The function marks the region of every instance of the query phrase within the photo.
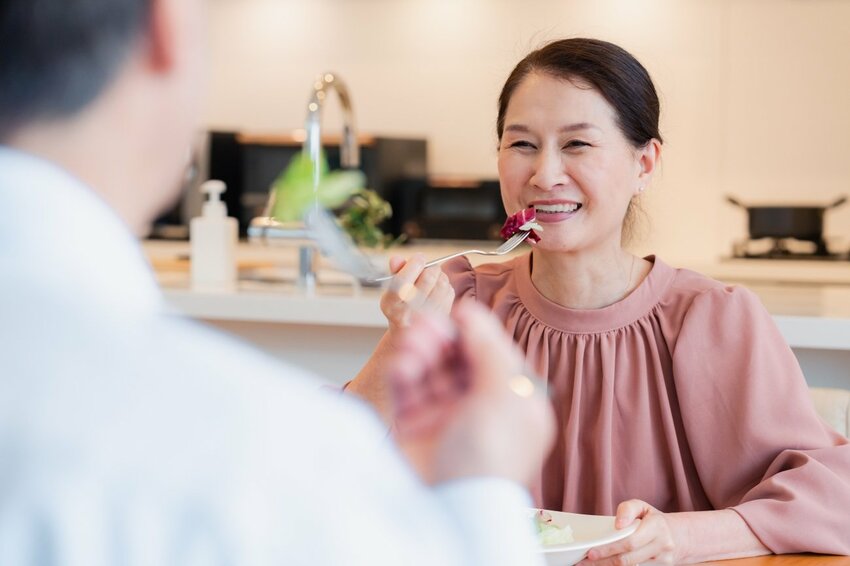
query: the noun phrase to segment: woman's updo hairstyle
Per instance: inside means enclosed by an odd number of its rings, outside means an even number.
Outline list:
[[[629,53],[615,44],[600,40],[584,38],[570,38],[551,42],[529,54],[517,64],[509,76],[500,94],[497,124],[498,140],[502,138],[506,110],[514,91],[527,75],[533,72],[541,72],[560,79],[587,84],[599,91],[614,109],[619,127],[626,138],[637,148],[642,147],[652,139],[662,140],[659,130],[660,103],[653,83],[646,69]]]

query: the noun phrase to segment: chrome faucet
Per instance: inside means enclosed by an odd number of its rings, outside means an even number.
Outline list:
[[[342,138],[340,144],[341,157],[340,161],[343,168],[355,168],[359,166],[359,147],[354,127],[354,119],[350,96],[347,88],[339,76],[332,73],[323,73],[314,83],[308,104],[303,151],[307,153],[312,164],[312,170],[314,197],[314,205],[318,205],[318,190],[321,174],[321,122],[323,106],[331,90],[336,90],[342,107],[343,121]],[[282,223],[271,216],[275,197],[273,188],[270,193],[264,216],[252,219],[248,232],[250,241],[289,240],[299,241],[299,263],[298,286],[311,293],[316,285],[315,263],[316,239],[313,232],[309,218],[293,223]]]

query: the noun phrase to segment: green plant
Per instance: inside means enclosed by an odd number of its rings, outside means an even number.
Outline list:
[[[359,189],[352,196],[341,210],[339,217],[340,224],[358,245],[366,247],[379,247],[386,248],[401,242],[403,237],[395,238],[390,234],[385,234],[378,225],[392,216],[391,205],[371,189]]]
[[[402,241],[382,232],[378,225],[392,215],[391,205],[373,191],[365,188],[365,175],[359,171],[330,171],[324,154],[320,159],[320,180],[317,190],[313,189],[313,165],[308,155],[300,151],[272,184],[273,207],[270,214],[279,221],[288,222],[301,220],[308,207],[317,199],[321,206],[337,211],[340,224],[357,244],[366,247],[386,247]]]
[[[314,192],[313,181],[313,165],[308,155],[300,151],[292,159],[284,171],[273,181],[271,190],[274,200],[271,215],[279,221],[288,222],[301,220],[304,213],[316,198],[321,206],[331,209],[336,209],[345,203],[349,197],[365,184],[365,177],[361,171],[331,171],[323,154],[320,159],[320,181],[318,187]]]

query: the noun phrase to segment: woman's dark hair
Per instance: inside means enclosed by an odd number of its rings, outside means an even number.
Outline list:
[[[529,54],[517,64],[509,76],[500,94],[497,124],[498,139],[502,137],[507,107],[514,92],[527,75],[533,72],[540,72],[565,80],[584,82],[600,92],[615,110],[618,124],[623,134],[636,147],[641,147],[654,138],[662,142],[658,127],[660,111],[660,104],[655,88],[647,71],[632,55],[618,46],[609,42],[585,38],[570,38],[551,42]]]
[[[108,83],[147,24],[150,0],[1,0],[0,5],[0,99],[0,141],[17,128],[32,120],[68,116],[79,110],[95,98]]]

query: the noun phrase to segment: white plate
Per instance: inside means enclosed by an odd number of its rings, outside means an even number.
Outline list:
[[[572,528],[574,542],[569,544],[552,545],[543,547],[541,551],[543,553],[548,566],[568,566],[578,563],[585,557],[590,549],[622,539],[632,534],[638,528],[639,520],[623,529],[615,529],[614,524],[615,517],[611,516],[588,515],[551,511],[545,511],[551,515],[554,523],[560,527],[568,525]]]

